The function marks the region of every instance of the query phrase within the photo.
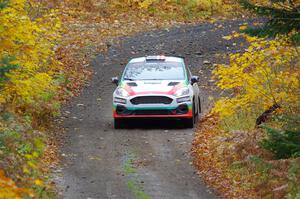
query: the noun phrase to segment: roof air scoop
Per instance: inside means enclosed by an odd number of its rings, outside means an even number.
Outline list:
[[[135,82],[128,82],[127,85],[133,87],[138,86]]]
[[[179,82],[171,82],[167,85],[170,86],[175,86],[179,84]]]
[[[146,62],[151,61],[165,61],[166,59],[167,58],[163,55],[159,55],[161,56],[147,56],[146,58]]]

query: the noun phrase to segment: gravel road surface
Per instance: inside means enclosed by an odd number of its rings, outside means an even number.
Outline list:
[[[199,84],[202,95],[202,109],[206,111],[209,105],[208,100],[209,96],[217,96],[218,92],[213,90],[213,83],[210,79],[210,74],[213,64],[223,59],[217,55],[238,51],[240,41],[227,41],[221,38],[237,29],[244,21],[229,21],[212,24],[202,24],[194,26],[187,26],[175,27],[171,29],[138,34],[132,37],[121,38],[120,44],[111,46],[106,54],[97,56],[92,63],[94,72],[93,78],[80,96],[74,99],[64,108],[63,115],[65,119],[63,125],[66,130],[65,141],[61,150],[62,158],[62,168],[57,171],[55,175],[62,198],[73,199],[97,199],[151,198],[164,199],[184,199],[217,198],[215,194],[205,186],[191,164],[190,151],[194,130],[190,129],[184,129],[179,121],[132,121],[128,129],[114,130],[112,115],[112,93],[116,86],[111,83],[111,77],[120,75],[125,65],[130,58],[147,55],[163,54],[185,56],[187,63],[195,75],[199,75],[201,80]]]

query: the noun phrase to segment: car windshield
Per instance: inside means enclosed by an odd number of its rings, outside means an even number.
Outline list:
[[[182,64],[183,63],[173,62],[140,62],[138,63],[132,63],[128,64],[124,73],[123,79],[126,80],[183,80],[185,79],[185,75],[184,68]]]

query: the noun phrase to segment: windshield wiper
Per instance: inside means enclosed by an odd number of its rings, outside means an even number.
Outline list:
[[[125,80],[132,81],[137,81],[135,79],[129,78],[122,78]]]
[[[164,79],[143,79],[146,81],[162,81]]]

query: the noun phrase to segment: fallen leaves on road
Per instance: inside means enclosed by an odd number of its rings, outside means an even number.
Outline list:
[[[239,189],[238,191],[234,184],[239,184],[238,180],[233,183],[233,180],[228,176],[224,170],[227,166],[225,161],[219,160],[220,156],[224,149],[220,147],[219,142],[226,138],[221,138],[222,133],[218,127],[218,121],[217,117],[213,115],[209,115],[202,120],[199,125],[199,128],[195,136],[193,143],[192,153],[194,158],[194,164],[199,171],[199,175],[203,178],[206,183],[215,189],[224,196],[228,198],[237,198],[242,196]],[[250,192],[247,192],[247,195],[244,194],[245,198],[252,198]]]
[[[233,17],[240,10],[235,8],[239,5],[230,1],[223,2],[223,12],[210,13],[212,16],[206,14],[191,16],[190,12],[186,13],[182,11],[184,5],[189,2],[178,3],[161,1],[158,5],[156,2],[153,8],[157,13],[150,12],[148,7],[146,10],[141,8],[133,7],[128,3],[113,0],[107,1],[92,0],[84,1],[80,0],[76,1],[64,0],[59,2],[54,0],[50,1],[50,6],[57,7],[65,29],[61,45],[57,49],[57,59],[61,61],[64,67],[67,81],[65,90],[70,91],[74,95],[78,95],[85,82],[92,74],[89,67],[90,62],[96,55],[107,51],[113,45],[117,45],[119,37],[132,35],[139,32],[151,31],[163,28],[168,28],[185,24],[192,24],[210,20],[214,22],[218,19],[222,19],[226,17]],[[234,9],[235,12],[229,12]]]
[[[249,132],[239,131],[229,133],[224,131],[219,128],[219,118],[215,115],[207,115],[200,123],[193,142],[192,152],[194,165],[198,171],[198,174],[203,178],[206,183],[214,189],[221,195],[226,198],[263,198],[267,197],[277,199],[283,198],[290,190],[295,189],[299,182],[299,178],[297,172],[291,172],[295,165],[300,165],[300,159],[273,160],[271,153],[264,150],[257,145],[258,141],[263,135],[261,131],[257,130]]]

